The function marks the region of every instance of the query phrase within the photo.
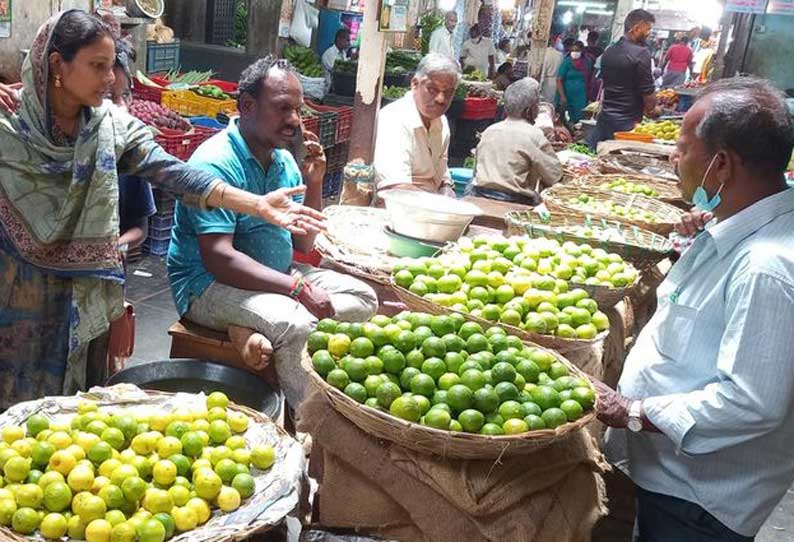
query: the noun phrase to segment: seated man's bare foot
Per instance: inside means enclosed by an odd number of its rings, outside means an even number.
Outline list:
[[[271,343],[261,334],[252,329],[236,326],[229,326],[228,333],[232,343],[241,355],[244,362],[252,369],[258,371],[264,369],[272,357],[273,351]]]

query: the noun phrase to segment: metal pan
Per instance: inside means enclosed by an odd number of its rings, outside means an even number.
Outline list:
[[[281,393],[273,390],[269,385],[254,374],[235,368],[208,361],[192,359],[170,359],[140,364],[126,368],[110,377],[106,384],[130,383],[142,388],[170,392],[203,393],[208,394],[214,391],[220,391],[226,394],[231,401],[247,406],[275,419],[280,413],[283,401]]]

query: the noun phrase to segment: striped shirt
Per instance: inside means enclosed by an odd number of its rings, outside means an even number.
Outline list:
[[[629,475],[641,488],[697,503],[732,530],[744,536],[754,536],[794,481],[794,332],[794,190],[786,190],[758,202],[726,220],[710,223],[673,267],[658,291],[658,308],[627,359],[619,385],[619,392],[632,399],[642,399],[647,417],[662,433],[608,430],[605,450],[610,460]]]

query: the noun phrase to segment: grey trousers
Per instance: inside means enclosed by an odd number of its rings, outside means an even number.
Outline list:
[[[253,329],[265,336],[273,345],[275,366],[280,384],[291,407],[296,409],[308,392],[308,376],[301,366],[301,358],[308,336],[316,327],[318,319],[301,304],[287,296],[243,290],[215,282],[197,299],[193,302],[185,316],[189,320],[203,326],[220,331],[225,331],[232,325]],[[297,264],[296,267],[310,282],[328,293],[335,311],[335,319],[354,322],[364,322],[377,312],[378,302],[375,292],[366,284],[352,277],[331,271]]]

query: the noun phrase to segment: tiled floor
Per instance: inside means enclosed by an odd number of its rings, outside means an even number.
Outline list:
[[[134,305],[136,313],[136,341],[134,354],[128,364],[136,364],[169,358],[170,340],[166,330],[179,318],[171,296],[164,259],[149,256],[131,266],[129,270],[129,279],[127,287],[127,298]],[[791,488],[756,538],[756,542],[794,542],[794,488]],[[594,542],[628,542],[630,535],[630,523],[623,522],[614,522],[601,528],[594,538]]]

